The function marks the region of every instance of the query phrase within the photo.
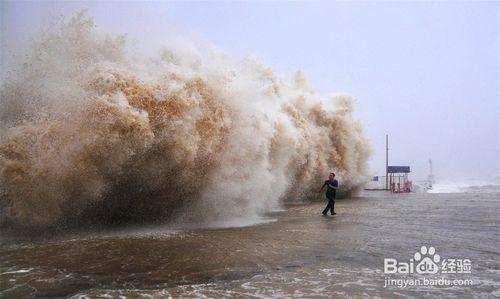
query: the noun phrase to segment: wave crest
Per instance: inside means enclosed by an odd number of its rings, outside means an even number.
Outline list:
[[[352,118],[352,99],[341,95],[326,100],[308,87],[304,75],[298,71],[290,81],[280,78],[269,68],[253,60],[233,61],[218,52],[198,49],[196,54],[166,49],[155,59],[138,59],[127,56],[125,37],[104,36],[96,31],[92,18],[80,13],[68,22],[62,22],[54,33],[49,32],[35,43],[27,60],[2,87],[0,104],[4,108],[0,115],[2,132],[0,138],[0,223],[31,227],[45,227],[70,221],[101,221],[114,223],[179,219],[222,219],[257,216],[268,209],[275,208],[281,200],[306,198],[329,171],[336,171],[346,191],[354,189],[366,180],[366,162],[370,151],[360,123]],[[336,101],[336,108],[327,109],[323,103]]]

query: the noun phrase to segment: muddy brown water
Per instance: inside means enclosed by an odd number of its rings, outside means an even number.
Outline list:
[[[27,239],[3,235],[0,241],[0,289],[2,298],[48,297],[57,298],[93,298],[116,297],[136,298],[191,297],[246,297],[251,298],[294,297],[319,298],[351,296],[358,297],[500,297],[500,278],[499,193],[477,194],[458,193],[444,194],[388,194],[384,192],[366,192],[358,197],[336,201],[337,216],[322,216],[321,211],[326,202],[287,204],[282,211],[269,213],[262,223],[246,227],[198,228],[164,226],[127,228],[96,233],[83,232],[45,239]],[[433,246],[442,258],[466,258],[472,261],[471,274],[412,275],[384,274],[384,258],[394,258],[400,261],[408,261],[422,246]],[[471,286],[385,286],[385,279],[389,276],[393,278],[436,278],[465,279],[473,281]]]

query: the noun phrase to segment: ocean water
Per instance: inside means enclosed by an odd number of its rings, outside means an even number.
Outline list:
[[[298,200],[314,196],[320,182],[333,170],[341,179],[342,194],[361,187],[367,179],[370,147],[361,122],[353,115],[354,99],[347,95],[334,93],[322,95],[310,87],[303,71],[283,75],[255,59],[233,59],[222,51],[195,44],[183,50],[167,40],[160,41],[154,55],[139,52],[123,35],[116,35],[98,29],[91,16],[82,11],[67,21],[61,20],[35,39],[17,66],[6,70],[7,77],[0,87],[0,225],[36,229],[50,229],[56,226],[81,226],[98,222],[115,225],[158,222],[203,222],[202,227],[239,226],[259,222],[262,213],[278,209],[281,199]]]
[[[73,232],[53,237],[20,236],[2,232],[0,251],[0,297],[9,298],[39,297],[104,298],[158,298],[169,297],[200,298],[255,298],[290,297],[320,298],[339,297],[425,297],[492,298],[500,296],[500,245],[499,224],[500,193],[491,191],[486,192],[389,194],[383,191],[366,192],[356,197],[338,200],[336,206],[337,216],[322,216],[321,211],[326,202],[306,202],[287,205],[281,210],[270,213],[260,223],[243,227],[209,228],[160,226],[132,227],[96,232]],[[442,274],[384,274],[384,258],[394,258],[400,261],[409,261],[422,246],[433,247],[442,259],[470,259],[472,273]],[[439,278],[469,280],[473,284],[468,286],[386,286],[386,277],[394,279],[410,279]]]
[[[353,113],[355,99],[339,93],[320,94],[311,87],[302,71],[282,75],[255,58],[234,59],[211,45],[160,40],[153,56],[138,49],[123,35],[111,34],[84,11],[55,22],[14,57],[7,57],[4,79],[0,87],[0,182],[0,298],[217,297],[389,297],[498,296],[498,196],[498,186],[435,186],[431,193],[408,194],[366,193],[356,197],[349,195],[363,186],[369,176],[368,165],[371,150],[361,122]],[[436,251],[441,258],[463,258],[472,260],[472,273],[447,276],[472,280],[472,286],[402,287],[385,285],[396,278],[383,273],[384,258],[408,261],[420,250],[427,260],[426,251]],[[314,199],[319,183],[333,170],[340,179],[342,196],[351,197],[337,202],[337,217],[323,217],[320,213],[326,203]],[[413,273],[410,277],[427,278]]]

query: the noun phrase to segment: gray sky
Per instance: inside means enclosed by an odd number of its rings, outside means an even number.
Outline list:
[[[100,28],[114,32],[127,32],[132,37],[161,43],[163,35],[171,36],[182,32],[214,44],[236,58],[252,55],[274,68],[279,74],[304,69],[312,86],[321,93],[338,92],[348,93],[357,98],[357,115],[363,122],[374,149],[371,165],[375,173],[382,174],[385,163],[385,133],[390,135],[390,165],[411,165],[414,179],[423,179],[427,174],[427,160],[432,157],[437,180],[492,179],[500,174],[500,133],[499,38],[499,2],[449,2],[235,2],[0,2],[2,50],[31,37],[55,16],[66,15],[81,8],[87,8]]]

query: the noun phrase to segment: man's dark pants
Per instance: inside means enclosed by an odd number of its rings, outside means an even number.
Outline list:
[[[333,197],[327,197],[328,201],[328,205],[326,207],[323,211],[323,214],[327,215],[328,210],[330,210],[332,215],[333,215],[334,211],[335,198]]]

